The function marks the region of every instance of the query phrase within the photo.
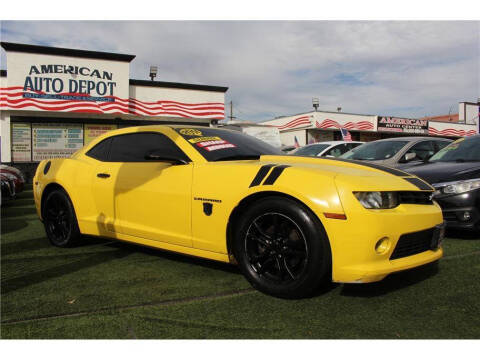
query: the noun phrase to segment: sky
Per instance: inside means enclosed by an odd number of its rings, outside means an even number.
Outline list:
[[[313,97],[320,99],[319,110],[335,111],[340,106],[343,112],[417,118],[458,112],[458,101],[476,101],[480,96],[480,21],[318,21],[56,21],[0,21],[0,41],[132,54],[137,56],[130,65],[130,79],[148,79],[150,65],[159,66],[156,80],[224,86],[230,87],[226,94],[227,114],[229,116],[229,102],[233,101],[234,114],[238,119],[258,122],[311,110]],[[6,69],[6,51],[0,50],[0,69]]]

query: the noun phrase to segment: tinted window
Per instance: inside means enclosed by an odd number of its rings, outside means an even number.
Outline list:
[[[476,136],[472,138],[462,138],[456,141],[445,147],[435,154],[429,161],[453,162],[480,161],[480,136]]]
[[[415,153],[416,155],[416,159],[425,160],[429,158],[436,152],[435,149],[433,141],[423,141],[416,144],[410,148],[407,152],[408,153]]]
[[[217,129],[213,128],[173,128],[185,139],[208,161],[220,161],[250,159],[257,159],[262,155],[284,155],[281,151],[262,141],[256,138],[237,131]]]
[[[157,133],[136,133],[132,134],[120,135],[112,137],[112,142],[110,150],[109,159],[110,162],[145,162],[145,155],[150,151],[157,151],[168,156],[182,159],[186,161],[190,161],[188,157],[167,137],[165,135]]]
[[[350,159],[357,160],[384,160],[392,157],[396,155],[409,141],[375,141],[373,142],[366,143],[348,152],[340,157]]]
[[[316,145],[311,145],[302,147],[292,152],[292,155],[301,156],[316,156],[324,150],[330,146],[326,144],[314,144]]]
[[[329,156],[338,157],[344,153],[347,152],[347,146],[344,144],[341,144],[337,145],[332,148],[322,155],[325,156]]]
[[[346,144],[347,150],[347,151],[352,150],[352,149],[357,147],[361,145],[363,143],[348,143]]]
[[[435,148],[436,152],[437,152],[445,147],[452,142],[450,141],[435,141],[436,149]]]
[[[95,146],[86,153],[86,155],[101,161],[107,161],[108,159],[108,155],[111,141],[111,137],[102,141]]]

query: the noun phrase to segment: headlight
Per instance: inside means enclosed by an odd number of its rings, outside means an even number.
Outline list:
[[[399,202],[398,200],[398,196],[396,192],[352,192],[355,196],[364,207],[368,209],[387,209],[397,207]]]
[[[476,189],[480,188],[480,179],[471,179],[473,180],[468,180],[449,182],[434,184],[433,183],[433,187],[437,190],[434,194],[458,194],[470,191]]]

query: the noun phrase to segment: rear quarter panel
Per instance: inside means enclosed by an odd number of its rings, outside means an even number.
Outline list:
[[[56,184],[62,187],[67,193],[72,201],[79,224],[80,230],[83,234],[82,227],[82,219],[90,215],[95,209],[91,189],[91,182],[94,166],[91,161],[79,159],[68,158],[64,159],[59,159],[43,160],[38,167],[33,181],[34,187],[34,196],[37,212],[41,219],[41,202],[45,189],[52,184]],[[50,161],[50,167],[46,175],[44,172],[45,167]]]

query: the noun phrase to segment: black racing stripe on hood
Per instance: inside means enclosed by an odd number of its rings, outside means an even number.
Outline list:
[[[410,174],[406,172],[389,167],[381,165],[366,162],[355,160],[344,159],[334,158],[321,157],[321,159],[331,160],[349,163],[356,164],[358,165],[376,169],[392,174],[392,175],[404,177],[405,176],[410,176]]]
[[[286,168],[290,167],[292,166],[286,165],[280,165],[276,167],[275,167],[267,178],[263,183],[263,185],[273,185],[278,178]]]
[[[414,177],[408,177],[403,179],[414,185],[421,190],[427,190],[432,191],[435,189],[422,180],[418,178]]]
[[[260,185],[263,180],[266,176],[270,170],[271,168],[275,166],[275,164],[266,164],[268,165],[263,165],[259,170],[254,178],[251,183],[249,187],[252,187]]]

